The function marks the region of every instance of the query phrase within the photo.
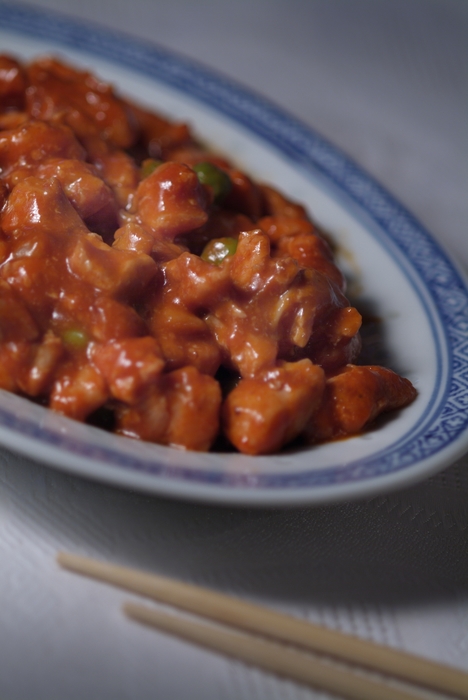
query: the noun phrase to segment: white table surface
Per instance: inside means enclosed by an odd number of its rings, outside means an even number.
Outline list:
[[[57,549],[71,550],[197,582],[387,644],[468,669],[468,456],[429,480],[405,490],[354,503],[290,510],[245,510],[197,505],[137,494],[70,476],[0,449],[0,697],[4,700],[141,700],[225,700],[324,699],[332,696],[296,685],[128,622],[120,612],[121,602],[132,596],[59,570],[54,559]],[[405,204],[468,270],[468,122],[467,118],[468,4],[463,0],[209,0],[79,0],[30,0],[30,5],[58,10],[154,41],[207,64],[253,88],[301,118],[352,156]]]

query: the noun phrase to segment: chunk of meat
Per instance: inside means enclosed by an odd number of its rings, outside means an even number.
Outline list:
[[[152,333],[159,343],[168,369],[174,369],[181,368],[187,365],[192,365],[201,372],[208,375],[214,375],[221,364],[221,352],[206,322],[195,314],[178,304],[170,303],[163,303],[154,307],[154,312],[149,324]]]
[[[20,110],[24,108],[25,100],[24,94],[27,85],[27,81],[24,69],[15,59],[6,55],[0,55],[0,112],[13,109]]]
[[[261,229],[267,233],[273,244],[273,255],[277,257],[288,256],[293,258],[303,267],[309,267],[320,271],[327,276],[343,291],[345,290],[345,279],[338,267],[334,264],[332,252],[327,242],[322,236],[318,235],[315,226],[309,221],[302,218],[282,215],[264,217],[258,223]]]
[[[205,320],[205,314],[221,298],[229,293],[229,270],[224,266],[216,267],[189,253],[185,253],[163,265],[164,284],[157,294],[147,299],[145,312],[152,334],[158,339],[169,368],[174,369],[190,364],[203,373],[211,375],[215,374],[221,362],[221,352],[210,327]]]
[[[1,225],[5,234],[10,240],[10,258],[1,266],[0,276],[11,285],[22,298],[40,328],[46,331],[55,305],[63,292],[70,276],[65,264],[67,251],[76,239],[87,234],[87,228],[65,196],[58,180],[42,180],[38,178],[28,178],[18,184],[13,190],[1,215]]]
[[[145,229],[142,225],[136,222],[133,217],[129,217],[127,222],[115,232],[113,247],[122,250],[132,250],[149,255],[158,263],[164,263],[177,258],[184,252],[187,252],[186,247],[180,244],[167,239],[155,239],[153,234]]]
[[[26,341],[13,342],[8,342],[0,343],[0,388],[13,393],[21,391],[20,386],[21,379],[29,372],[32,344]]]
[[[50,330],[46,334],[42,342],[32,349],[32,356],[29,371],[24,379],[19,378],[19,388],[30,396],[47,395],[60,362],[64,355],[65,351],[64,346],[60,338],[56,337]]]
[[[235,210],[248,217],[255,222],[263,215],[263,199],[261,191],[257,185],[243,172],[235,168],[229,168],[227,171],[231,181],[232,186],[223,203],[224,208]]]
[[[60,276],[53,262],[48,261],[45,265],[40,257],[24,257],[16,260],[10,260],[3,264],[0,270],[0,274],[3,280],[11,286],[19,296],[41,331],[46,332],[52,315],[54,306],[60,296],[61,284]]]
[[[269,454],[277,451],[300,434],[320,405],[325,385],[325,375],[321,368],[305,359],[295,363],[283,363],[272,369],[261,372],[254,378],[243,379],[228,395],[223,405],[223,425],[225,434],[234,446],[240,451],[247,454]]]
[[[228,297],[214,298],[205,319],[223,352],[224,362],[238,370],[243,377],[254,377],[258,372],[274,365],[276,359],[295,360],[308,357],[317,364],[331,363],[344,356],[353,358],[360,341],[356,335],[359,329],[360,317],[358,313],[342,310],[350,308],[347,299],[328,277],[313,269],[301,269],[291,257],[271,258],[269,237],[259,229],[240,234],[236,252],[226,264],[234,290]],[[335,344],[333,357],[326,357],[319,340],[332,337]]]
[[[315,269],[321,272],[327,276],[343,291],[345,291],[346,285],[344,276],[334,263],[328,245],[324,239],[316,235],[307,235],[303,234],[299,235],[283,237],[278,243],[276,247],[275,254],[279,256],[283,255],[287,255],[296,260],[301,266]]]
[[[119,209],[111,188],[99,177],[95,168],[89,164],[75,159],[50,159],[38,167],[36,173],[38,177],[48,179],[57,177],[68,199],[90,230],[106,237],[108,241],[112,241],[114,232],[118,227],[119,223],[118,216]]]
[[[249,336],[254,334],[273,343],[278,351],[280,340],[287,344],[305,346],[312,330],[317,311],[323,303],[329,303],[328,283],[321,284],[324,280],[318,279],[314,289],[295,261],[290,258],[275,260],[270,257],[268,236],[257,230],[240,235],[236,254],[232,257],[231,272],[231,279],[237,294],[232,295],[238,302],[242,313],[234,314],[232,321],[234,325],[232,339],[240,340],[243,328]],[[241,374],[253,374],[256,368],[241,368]],[[219,315],[220,307],[214,314]],[[224,322],[227,318],[224,311]]]
[[[116,432],[127,437],[144,440],[150,442],[164,444],[167,427],[169,423],[169,414],[167,397],[160,382],[148,391],[138,403],[130,405],[118,403],[115,409]]]
[[[175,259],[167,262],[162,268],[164,274],[167,296],[184,305],[187,309],[196,312],[211,308],[219,300],[228,295],[230,290],[230,275],[228,266],[215,266],[190,253],[182,253]]]
[[[57,335],[62,336],[71,330],[87,336],[89,342],[94,341],[101,343],[106,343],[110,341],[147,335],[147,327],[143,320],[131,306],[107,296],[98,294],[90,287],[83,286],[78,292],[63,294],[56,303],[53,312],[52,325]]]
[[[135,123],[139,125],[140,139],[150,155],[154,158],[164,158],[169,161],[169,154],[172,150],[181,148],[188,145],[192,142],[192,137],[188,127],[185,123],[174,123],[139,106],[131,103],[127,103],[127,107]]]
[[[84,160],[86,154],[73,133],[68,127],[61,125],[53,125],[40,121],[29,121],[13,129],[0,132],[0,168],[2,172],[2,177],[8,185],[11,188],[21,180],[33,174],[38,165],[51,158]]]
[[[139,224],[133,221],[129,221],[121,227],[116,230],[114,236],[113,248],[124,250],[130,250],[148,255],[152,253],[154,241],[154,237]],[[178,247],[176,257],[181,253]]]
[[[165,378],[169,412],[169,421],[165,437],[166,444],[181,448],[198,451],[205,451],[209,450],[219,430],[219,419],[221,403],[221,390],[219,384],[211,377],[201,373],[194,367],[189,366],[169,373]]]
[[[201,374],[193,367],[186,367],[162,376],[159,384],[152,387],[141,402],[130,406],[124,405],[117,406],[116,412],[118,432],[127,436],[187,449],[202,451],[209,449],[218,432],[221,400],[221,391],[218,383],[211,377]]]
[[[68,200],[58,180],[54,178],[46,181],[36,177],[29,177],[18,184],[13,190],[1,215],[1,227],[6,235],[18,240],[22,246],[25,239],[29,237],[42,238],[44,243],[50,242],[54,245],[67,244],[70,237],[88,233],[88,229],[78,214]]]
[[[290,217],[295,219],[300,218],[307,220],[307,214],[305,209],[302,205],[292,201],[286,197],[276,189],[269,185],[263,184],[259,186],[261,191],[264,203],[263,207],[265,211],[265,215],[275,216]]]
[[[207,209],[209,199],[195,172],[186,165],[172,162],[168,162],[161,165],[149,176],[142,181],[139,185],[132,203],[132,212],[136,214],[143,225],[154,233],[155,237],[173,239],[178,235],[198,228],[205,224],[208,219]]]
[[[50,407],[57,412],[76,420],[83,421],[93,412],[105,404],[109,397],[109,392],[104,379],[97,369],[88,363],[81,365],[64,366],[60,374],[53,384],[50,397]]]
[[[7,187],[4,183],[0,181],[0,211],[2,210],[7,200],[9,192]],[[0,231],[0,241],[3,238],[1,234],[1,228]]]
[[[130,206],[140,180],[140,175],[139,170],[134,161],[125,151],[117,150],[107,151],[106,149],[104,153],[100,153],[91,159],[93,163],[104,180],[112,190],[117,201],[120,206],[125,209]]]
[[[35,119],[50,120],[56,115],[65,113],[67,122],[79,137],[98,133],[102,138],[120,148],[129,148],[137,139],[137,130],[125,103],[115,95],[111,87],[88,72],[75,69],[53,58],[43,58],[33,62],[27,67],[28,87],[26,92],[27,108],[30,115]]]
[[[9,111],[4,113],[0,113],[0,131],[5,130],[12,130],[17,128],[25,124],[28,120],[28,116],[26,112],[18,111]]]
[[[40,333],[37,324],[28,310],[21,298],[8,283],[0,279],[0,342],[23,341],[31,341],[36,339]]]
[[[314,362],[321,365],[328,372],[334,371],[340,367],[355,361],[361,351],[361,339],[359,333],[362,321],[360,313],[354,307],[346,306],[330,309],[328,314],[323,317],[316,332],[311,337],[303,352],[308,357]],[[295,357],[302,355],[302,351],[295,351]]]
[[[148,337],[122,339],[121,341],[113,341],[106,344],[95,344],[90,354],[93,362],[107,382],[112,397],[127,404],[134,404],[140,401],[159,377],[164,367],[164,363],[158,343],[154,338]]]
[[[222,170],[229,171],[231,164],[225,157],[219,155],[219,154],[208,151],[202,146],[196,143],[192,143],[181,147],[171,149],[170,156],[167,160],[171,160],[176,162],[183,163],[192,167],[197,164],[204,162],[209,162]]]
[[[294,216],[283,214],[278,214],[274,216],[270,215],[262,217],[258,222],[258,226],[268,235],[273,246],[279,243],[283,237],[297,236],[305,235],[314,236],[317,234],[316,227],[308,219],[301,216]]]
[[[327,380],[322,404],[310,422],[305,432],[309,441],[314,442],[334,439],[341,436],[356,434],[383,412],[402,408],[414,400],[416,392],[410,381],[385,368],[377,366],[363,366],[349,365]]]
[[[139,296],[148,284],[159,272],[155,262],[150,256],[132,251],[127,251],[111,247],[95,234],[88,234],[77,239],[68,259],[69,269],[82,280],[88,284],[112,296],[130,299]]]

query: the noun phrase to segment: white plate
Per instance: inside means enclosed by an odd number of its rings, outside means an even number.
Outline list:
[[[313,217],[331,233],[345,253],[340,261],[357,284],[356,306],[369,306],[382,321],[388,365],[411,379],[419,393],[414,403],[364,435],[334,443],[267,457],[250,457],[237,454],[197,454],[129,440],[68,420],[14,395],[0,392],[0,443],[6,447],[66,471],[149,492],[205,501],[246,505],[284,505],[328,502],[376,493],[416,481],[447,466],[468,449],[468,285],[446,255],[414,218],[346,157],[310,129],[265,100],[201,66],[159,48],[89,25],[81,24],[52,13],[0,2],[0,49],[27,58],[48,52],[63,56],[115,83],[122,92],[175,118],[190,121],[199,137],[235,158],[249,173],[280,188],[292,197],[307,204]]]

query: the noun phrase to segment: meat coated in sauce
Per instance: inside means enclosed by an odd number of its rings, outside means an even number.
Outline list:
[[[313,443],[361,432],[380,412],[404,407],[416,397],[411,383],[385,368],[358,366],[360,315],[345,296],[345,279],[334,263],[331,247],[303,209],[270,186],[255,182],[232,163],[197,144],[186,124],[171,122],[117,96],[112,87],[93,76],[49,57],[24,65],[7,55],[0,57],[0,388],[26,396],[74,419],[96,423],[104,411],[113,431],[127,436],[192,450],[209,450],[221,436],[242,453],[261,454],[276,452],[299,436]]]

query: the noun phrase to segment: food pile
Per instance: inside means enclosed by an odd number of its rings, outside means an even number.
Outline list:
[[[270,186],[255,182],[226,159],[208,151],[196,142],[185,124],[171,122],[117,96],[109,85],[53,58],[42,58],[24,66],[8,55],[0,57],[0,388],[23,395],[68,417],[104,427],[122,435],[191,450],[221,449],[226,443],[247,454],[272,454],[298,437],[309,444],[361,432],[379,413],[408,405],[416,395],[411,383],[384,367],[355,365],[359,354],[361,316],[345,297],[345,279],[334,263],[331,247],[303,209]]]

